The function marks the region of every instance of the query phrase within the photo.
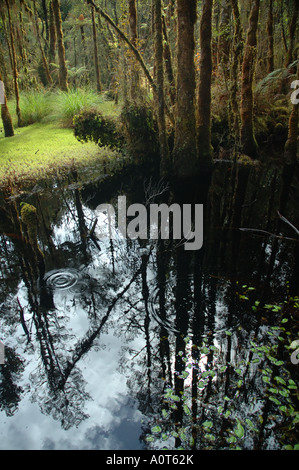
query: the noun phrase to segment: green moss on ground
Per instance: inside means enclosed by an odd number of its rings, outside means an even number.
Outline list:
[[[106,148],[100,148],[93,143],[87,143],[83,144],[77,141],[73,133],[73,129],[59,127],[55,124],[51,123],[37,123],[30,126],[16,129],[15,136],[5,139],[3,133],[0,134],[0,187],[6,187],[7,185],[30,186],[42,180],[68,174],[71,168],[75,168],[79,171],[85,172],[88,168],[93,170],[101,165],[108,160],[118,159],[119,155]]]

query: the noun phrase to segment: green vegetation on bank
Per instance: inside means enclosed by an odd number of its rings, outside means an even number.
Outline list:
[[[117,153],[107,148],[100,148],[93,143],[82,144],[75,138],[73,130],[73,119],[76,114],[85,109],[94,109],[110,117],[116,116],[119,111],[114,102],[105,100],[104,96],[91,91],[82,89],[73,90],[68,93],[58,92],[35,92],[22,94],[21,101],[23,111],[24,127],[15,129],[15,136],[5,139],[3,130],[0,126],[0,185],[4,187],[10,185],[31,186],[37,182],[49,178],[66,175],[72,167],[83,172],[90,171],[94,168],[107,163],[107,159],[114,159],[118,157]],[[9,106],[13,120],[16,121],[15,104],[11,99]]]

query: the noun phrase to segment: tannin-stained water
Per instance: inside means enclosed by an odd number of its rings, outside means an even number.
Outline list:
[[[155,186],[144,178],[143,185],[112,187],[105,193],[94,184],[81,188],[60,188],[28,196],[25,200],[38,209],[38,250],[27,243],[18,223],[18,200],[7,201],[5,208],[5,223],[1,223],[0,338],[5,347],[5,364],[1,366],[0,449],[151,449],[155,448],[214,449],[275,449],[294,442],[293,432],[285,436],[283,430],[293,419],[298,370],[290,359],[290,342],[296,339],[298,320],[298,235],[292,226],[299,227],[297,174],[288,179],[278,171],[228,166],[219,163],[213,174],[211,183],[198,183],[187,190],[161,191],[161,182],[157,182],[155,202],[204,204],[204,243],[201,251],[185,251],[179,240],[128,240],[115,228],[113,240],[99,235],[108,220],[104,216],[100,218],[96,207],[103,203],[115,204],[119,195],[125,194],[130,203],[138,202],[146,206],[155,194]]]

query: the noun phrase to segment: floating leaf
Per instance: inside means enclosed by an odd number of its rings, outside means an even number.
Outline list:
[[[213,425],[212,421],[206,421],[202,423],[202,426],[206,428],[211,428]]]
[[[235,429],[234,430],[235,435],[240,439],[244,438],[243,437],[245,432],[243,427],[239,421]]]
[[[189,407],[185,404],[184,403],[183,408],[184,410],[187,415],[189,416],[191,415],[191,411]]]
[[[157,426],[154,426],[151,430],[152,433],[156,434],[161,432],[162,430],[160,426],[159,425],[155,425]]]

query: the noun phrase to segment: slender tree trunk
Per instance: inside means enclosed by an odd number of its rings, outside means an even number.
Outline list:
[[[212,159],[211,132],[211,85],[213,61],[212,58],[212,20],[213,0],[203,0],[201,21],[200,28],[201,57],[200,64],[200,74],[198,92],[198,148],[200,164],[202,165],[209,164]]]
[[[177,0],[177,73],[176,96],[176,109],[175,138],[173,154],[173,167],[174,175],[178,177],[189,177],[194,176],[197,171],[198,160],[197,155],[196,128],[195,103],[195,90],[196,88],[194,54],[195,50],[194,29],[197,16],[196,12],[197,6],[197,1],[181,0]]]
[[[128,38],[124,32],[120,29],[110,16],[95,4],[93,0],[86,0],[88,4],[92,5],[99,14],[112,26],[119,36],[129,47],[133,53],[136,59],[139,63],[149,83],[154,90],[155,88],[155,83],[139,51],[132,43]]]
[[[18,127],[22,127],[23,125],[22,115],[20,107],[20,101],[19,90],[18,79],[17,60],[15,46],[14,36],[13,31],[13,27],[11,17],[11,12],[9,2],[9,0],[5,0],[6,2],[8,18],[10,33],[10,41],[12,56],[13,72],[15,92],[16,104],[16,111],[18,122]]]
[[[293,0],[293,13],[291,21],[289,27],[289,44],[287,56],[285,66],[289,66],[294,60],[293,61],[294,50],[294,46],[296,38],[297,21],[298,17],[299,4],[298,0]]]
[[[97,33],[95,17],[95,10],[93,6],[91,6],[92,24],[93,35],[94,55],[94,59],[96,75],[96,83],[97,91],[100,93],[102,90],[102,88],[100,76],[100,70],[98,52]]]
[[[260,0],[253,0],[249,21],[249,26],[247,36],[242,68],[242,78],[241,101],[241,143],[242,151],[247,155],[253,158],[256,158],[258,154],[258,145],[256,141],[254,133],[253,116],[254,97],[253,96],[253,83],[255,71],[256,61],[257,31],[260,4]]]
[[[175,104],[175,98],[176,94],[175,87],[175,80],[172,63],[172,57],[169,42],[165,18],[163,15],[162,19],[162,23],[164,40],[164,58],[165,68],[168,80],[169,88],[169,92],[170,102],[172,106]]]
[[[55,62],[56,50],[57,42],[57,38],[55,24],[55,19],[53,5],[53,1],[51,0],[49,4],[49,62],[54,64]]]
[[[231,40],[230,39],[230,20],[231,10],[230,5],[226,0],[222,0],[221,8],[220,25],[220,32],[218,40],[218,66],[220,65],[222,69],[224,76],[226,85],[228,83],[229,73],[230,49]]]
[[[137,17],[136,0],[128,0],[129,4],[129,20],[130,40],[134,47],[137,47],[138,32],[137,21]],[[139,95],[139,74],[136,65],[135,61],[131,58],[129,59],[130,73],[130,95],[131,99],[135,100],[137,95]]]
[[[269,0],[268,15],[267,23],[268,45],[267,67],[267,72],[268,74],[274,71],[274,32],[273,11],[273,0]]]
[[[7,105],[7,100],[5,92],[4,94],[4,102],[1,103],[1,116],[3,124],[4,129],[5,137],[9,137],[14,136],[14,130],[11,116]],[[1,72],[0,73],[0,81],[3,83]]]
[[[42,58],[42,60],[44,68],[46,74],[46,78],[49,85],[51,85],[53,82],[49,69],[48,62],[42,45],[40,32],[39,29],[38,19],[36,5],[36,0],[33,0],[34,16],[34,24],[35,26],[37,39],[39,46]]]
[[[155,70],[155,77],[157,89],[155,93],[155,100],[159,133],[160,152],[161,162],[160,166],[161,170],[160,171],[162,177],[169,173],[170,168],[168,143],[167,140],[165,116],[165,107],[164,84],[163,54],[163,42],[162,19],[162,13],[161,0],[153,0],[154,20],[154,48]]]
[[[53,10],[55,22],[58,49],[59,63],[59,85],[61,90],[67,92],[69,88],[68,83],[68,71],[67,69],[65,56],[64,37],[62,27],[62,22],[60,4],[60,0],[52,0]]]
[[[285,147],[284,155],[285,161],[288,165],[294,165],[297,160],[298,138],[298,132],[299,110],[299,103],[294,103],[293,106],[289,121],[288,138]],[[299,62],[297,65],[297,79],[299,84]],[[298,55],[298,61],[299,59],[299,53]]]
[[[239,7],[238,0],[231,0],[231,5],[233,13],[234,25],[233,55],[231,70],[230,80],[231,84],[230,103],[230,130],[234,133],[234,137],[238,139],[240,134],[240,116],[238,98],[239,74],[242,57],[243,49],[243,44],[244,40]]]

